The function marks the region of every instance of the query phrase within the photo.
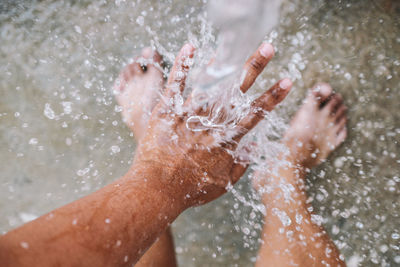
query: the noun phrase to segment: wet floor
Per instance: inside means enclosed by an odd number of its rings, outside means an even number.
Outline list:
[[[136,146],[127,127],[123,125],[110,88],[121,67],[144,46],[154,45],[169,60],[187,38],[200,45],[214,42],[206,28],[205,1],[191,1],[191,5],[178,1],[79,1],[5,1],[0,4],[0,160],[1,164],[0,193],[0,231],[4,232],[50,210],[100,188],[126,172]],[[398,111],[400,100],[400,11],[393,1],[313,1],[283,0],[280,23],[266,39],[272,41],[277,50],[276,55],[251,93],[255,95],[279,78],[289,75],[295,82],[294,90],[276,113],[287,121],[296,110],[309,87],[317,81],[329,81],[334,89],[342,94],[349,109],[348,139],[326,163],[311,172],[308,179],[310,199],[317,213],[323,217],[325,226],[351,266],[396,266],[400,264],[400,116]],[[262,223],[261,214],[255,210],[249,180],[246,176],[235,188],[235,192],[203,207],[198,207],[183,213],[173,225],[178,259],[182,266],[249,266],[255,259],[259,241],[258,236]]]

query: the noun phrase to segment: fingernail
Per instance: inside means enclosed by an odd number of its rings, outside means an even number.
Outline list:
[[[192,52],[194,48],[191,44],[188,43],[184,45],[182,49],[182,52],[183,56],[188,57],[192,55]]]
[[[281,80],[279,84],[279,87],[286,90],[290,88],[292,85],[292,83],[290,79],[288,78],[284,78],[286,79]]]
[[[272,57],[274,54],[274,49],[272,45],[268,43],[263,43],[260,49],[260,53],[263,57],[268,58]]]

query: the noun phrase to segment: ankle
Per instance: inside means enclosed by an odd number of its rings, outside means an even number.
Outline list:
[[[296,161],[292,159],[290,155],[282,159],[283,164],[278,167],[275,171],[268,171],[267,173],[263,173],[259,172],[255,174],[259,182],[257,186],[258,191],[261,195],[262,201],[264,205],[269,205],[272,203],[280,201],[281,202],[285,202],[285,199],[288,198],[298,199],[299,195],[305,195],[305,179],[306,173],[308,169],[300,164],[295,163]]]
[[[289,151],[289,155],[287,156],[286,160],[296,167],[296,168],[304,171],[311,168],[315,165],[316,158],[316,154],[313,158],[314,152],[313,154],[313,149],[306,143],[301,141],[296,138],[292,138],[286,137],[283,140],[283,144],[287,147]]]

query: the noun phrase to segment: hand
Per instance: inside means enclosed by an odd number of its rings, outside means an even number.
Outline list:
[[[183,201],[185,207],[206,203],[216,198],[226,192],[227,185],[236,183],[249,166],[242,163],[238,163],[232,155],[242,137],[250,131],[258,122],[264,118],[265,112],[270,111],[286,97],[293,83],[288,79],[281,80],[252,103],[251,111],[234,126],[233,132],[219,131],[211,129],[203,131],[194,131],[187,128],[187,119],[192,116],[205,113],[203,109],[195,108],[190,96],[180,108],[176,108],[176,99],[180,98],[185,88],[185,81],[189,70],[188,59],[193,58],[194,48],[191,44],[186,44],[179,53],[172,68],[162,99],[153,110],[146,133],[139,146],[134,161],[134,168],[151,168],[155,177],[151,177],[152,182],[159,183],[161,190],[169,190],[178,201]],[[243,93],[248,90],[262,71],[274,54],[274,48],[269,44],[262,44],[253,55],[249,58],[244,67],[245,75],[240,89]]]

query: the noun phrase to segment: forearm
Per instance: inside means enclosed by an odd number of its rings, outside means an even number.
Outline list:
[[[274,190],[269,194],[264,194],[263,201],[266,205],[266,213],[265,224],[262,232],[263,238],[263,243],[260,248],[258,266],[264,266],[267,262],[269,266],[290,266],[293,264],[300,266],[319,266],[324,262],[330,264],[330,266],[344,266],[344,262],[339,259],[339,252],[334,244],[323,228],[313,221],[310,206],[306,204],[306,195],[303,186],[305,171],[301,168],[287,166],[280,169],[278,175],[272,178],[269,186],[273,186]],[[289,198],[285,198],[284,190],[280,189],[283,185],[287,190],[291,190]]]
[[[115,182],[88,196],[58,209],[0,237],[0,256],[3,266],[119,266],[134,264],[146,250],[167,227],[184,209],[183,205],[178,201],[176,197],[154,181],[159,177],[152,177],[161,173],[153,170],[138,169],[134,167],[129,173]]]

